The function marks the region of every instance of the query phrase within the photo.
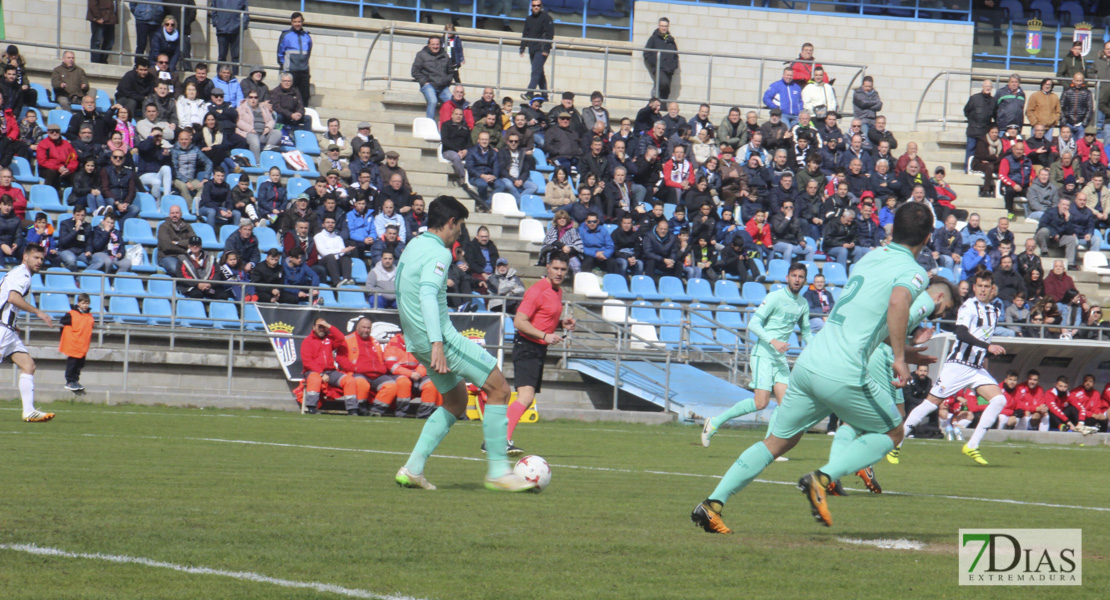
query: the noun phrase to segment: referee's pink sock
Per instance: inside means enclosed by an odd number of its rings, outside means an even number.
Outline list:
[[[507,440],[512,441],[514,430],[520,419],[527,410],[529,406],[525,406],[522,402],[517,401],[509,404],[507,411],[508,422],[507,429]]]

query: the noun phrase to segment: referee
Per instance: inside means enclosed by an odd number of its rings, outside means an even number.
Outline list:
[[[562,343],[564,337],[555,332],[560,325],[567,332],[574,331],[575,321],[572,317],[563,319],[562,290],[561,286],[567,275],[569,266],[569,258],[565,253],[557,252],[549,258],[546,277],[533,285],[527,290],[514,318],[514,325],[517,331],[512,352],[512,361],[514,368],[514,383],[518,393],[517,400],[508,406],[507,442],[509,455],[516,456],[525,453],[513,444],[512,439],[515,427],[524,413],[531,405],[541,386],[545,360],[548,346]]]

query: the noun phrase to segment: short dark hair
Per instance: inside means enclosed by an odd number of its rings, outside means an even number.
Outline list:
[[[456,197],[445,195],[440,195],[433,200],[428,208],[428,221],[427,226],[429,230],[435,229],[439,229],[445,226],[453,219],[457,222],[464,220],[469,217],[469,210]]]
[[[395,252],[392,250],[387,249],[382,251],[381,256],[382,257],[383,257],[388,254],[389,255],[395,258]]]
[[[788,274],[799,270],[804,271],[808,274],[808,268],[806,264],[802,262],[795,262],[790,265],[788,270]]]
[[[1040,377],[1040,373],[1035,369],[1030,369],[1027,373],[1027,378],[1031,376],[1035,376]]]
[[[1061,383],[1062,382],[1066,384],[1069,382],[1068,377],[1064,375],[1062,375],[1057,378],[1057,383]],[[30,249],[30,246],[28,246],[28,249]]]
[[[207,71],[209,66],[205,63],[201,62],[195,65],[194,70],[196,71],[200,70],[204,70]]]
[[[975,273],[975,277],[976,283],[982,281],[993,284],[994,279],[992,272],[985,269],[981,269]]]
[[[41,220],[42,221],[48,221],[49,219],[46,213],[42,212],[36,212],[35,215],[34,221],[37,222]]]
[[[280,257],[281,255],[281,251],[276,248],[271,248],[266,254],[267,257],[275,256]]]
[[[37,252],[41,253],[45,252],[43,246],[36,243],[28,243],[25,247],[24,252]]]
[[[297,18],[301,18],[303,21],[303,14],[299,12],[293,12],[290,17],[290,21]]]
[[[560,251],[551,254],[548,259],[548,264],[553,263],[551,262],[559,261],[569,265],[569,256],[567,253]]]
[[[1013,377],[1018,378],[1019,376],[1018,372],[1015,370],[1011,369],[1007,371],[1006,376],[1007,378],[1012,376]]]
[[[932,232],[933,218],[928,208],[919,202],[909,202],[897,209],[894,218],[892,237],[892,242],[909,247],[917,246],[924,243]]]
[[[301,258],[305,255],[303,249],[298,246],[293,246],[288,253],[288,258]]]
[[[144,57],[139,57],[135,59],[135,67],[140,67],[140,66],[149,68],[150,64],[149,60]]]

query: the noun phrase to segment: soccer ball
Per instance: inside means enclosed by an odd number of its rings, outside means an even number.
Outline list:
[[[524,457],[517,462],[513,470],[514,473],[522,477],[527,481],[535,483],[533,490],[538,493],[547,487],[550,482],[552,475],[551,469],[547,462],[541,457],[533,455],[529,455]]]

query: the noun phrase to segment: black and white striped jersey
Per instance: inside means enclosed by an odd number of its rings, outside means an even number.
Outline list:
[[[958,311],[956,327],[965,326],[972,336],[984,344],[980,346],[960,340],[958,336],[946,358],[946,362],[960,364],[975,368],[981,368],[988,355],[986,346],[990,343],[999,315],[998,308],[988,303],[983,303],[973,296],[963,303]]]
[[[31,287],[31,274],[28,268],[21,264],[5,275],[0,283],[0,324],[14,329],[20,310],[9,301],[10,293],[14,290],[26,299]]]

